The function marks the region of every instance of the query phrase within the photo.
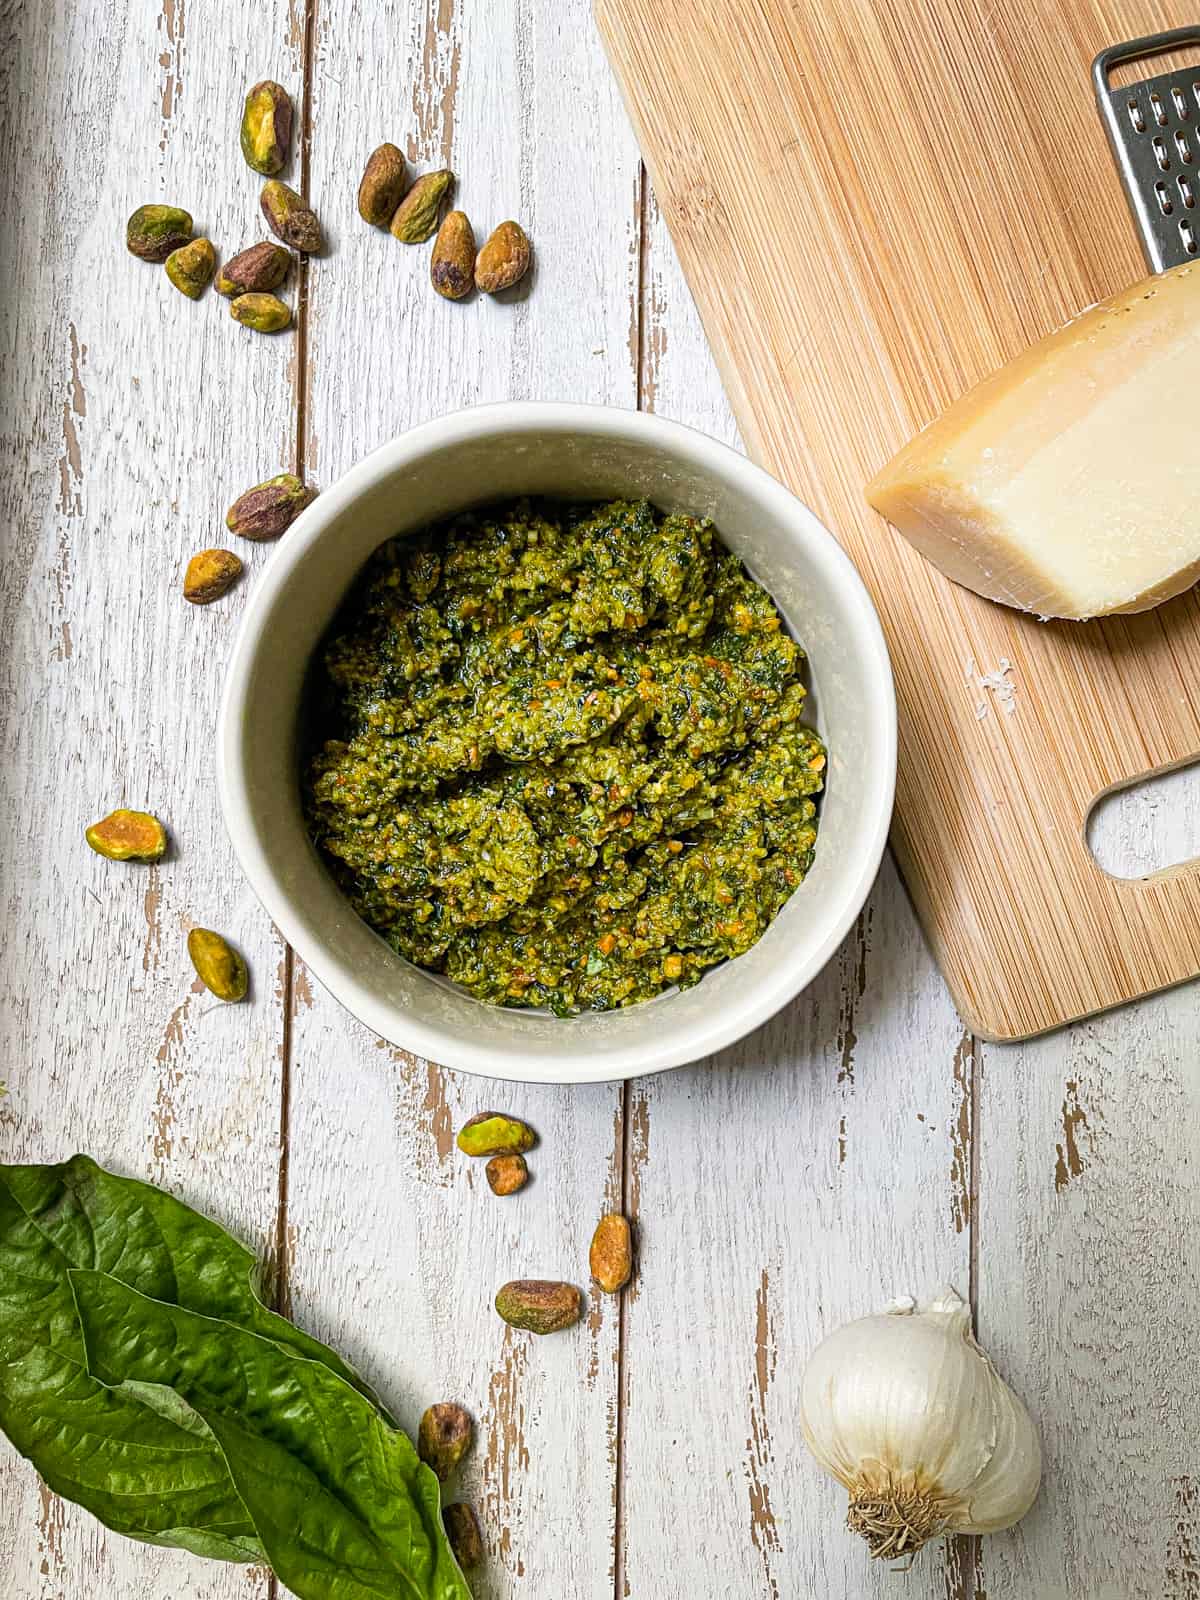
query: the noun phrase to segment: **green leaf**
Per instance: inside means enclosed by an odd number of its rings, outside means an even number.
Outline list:
[[[158,1384],[175,1392],[207,1425],[220,1444],[234,1482],[253,1519],[273,1570],[303,1600],[471,1600],[441,1524],[439,1483],[403,1433],[389,1426],[364,1396],[327,1367],[244,1329],[145,1297],[102,1272],[76,1270],[70,1273],[91,1372],[107,1384]]]
[[[142,1181],[110,1174],[85,1155],[77,1155],[59,1166],[0,1166],[0,1186],[7,1185],[14,1201],[68,1265],[104,1271],[149,1297],[228,1320],[327,1365],[384,1409],[362,1378],[334,1352],[262,1304],[256,1257],[219,1225],[166,1192]],[[0,1352],[4,1346],[0,1308]],[[0,1268],[0,1302],[5,1278]],[[74,1319],[68,1296],[69,1321]]]
[[[221,1450],[205,1427],[201,1436],[161,1416],[132,1397],[106,1388],[79,1366],[47,1349],[32,1351],[21,1363],[0,1365],[0,1424],[20,1453],[30,1458],[51,1490],[79,1504],[116,1532],[144,1542],[181,1548],[214,1559],[243,1562],[264,1560],[253,1524],[235,1488]]]
[[[185,1548],[197,1554],[232,1561],[263,1560],[253,1524],[234,1487],[223,1454],[201,1418],[177,1405],[176,1414],[149,1406],[136,1393],[108,1389],[87,1372],[83,1342],[67,1272],[72,1260],[63,1249],[93,1257],[88,1230],[70,1205],[42,1211],[50,1229],[42,1229],[17,1198],[32,1199],[27,1169],[0,1169],[0,1426],[53,1491],[81,1504],[113,1530],[142,1541]],[[17,1171],[16,1193],[6,1180]],[[53,1186],[42,1185],[39,1192],[44,1200]]]
[[[264,1559],[252,1521],[238,1495],[220,1449],[203,1420],[166,1390],[109,1389],[87,1373],[82,1338],[67,1273],[72,1266],[100,1269],[151,1297],[226,1318],[324,1364],[370,1395],[366,1385],[337,1355],[266,1308],[259,1298],[255,1257],[217,1224],[154,1186],[106,1172],[86,1156],[77,1155],[63,1165],[0,1167],[0,1427],[53,1490],[79,1503],[115,1531],[142,1541],[178,1546],[209,1557],[240,1562]]]

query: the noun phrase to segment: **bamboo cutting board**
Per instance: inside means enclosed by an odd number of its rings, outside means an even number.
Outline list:
[[[1144,880],[1114,880],[1097,867],[1084,838],[1089,809],[1109,789],[1200,756],[1200,605],[1195,591],[1148,615],[1086,624],[1038,623],[949,584],[866,506],[862,486],[896,448],[973,383],[1067,317],[1146,272],[1091,94],[1090,61],[1104,45],[1193,21],[1180,5],[1091,0],[836,0],[595,0],[599,24],[750,453],[800,495],[843,540],[871,589],[892,648],[900,710],[901,752],[894,844],[921,918],[965,1021],[987,1038],[1022,1038],[1200,973],[1200,867],[1194,864]],[[1133,70],[1135,79],[1180,63],[1164,58]]]

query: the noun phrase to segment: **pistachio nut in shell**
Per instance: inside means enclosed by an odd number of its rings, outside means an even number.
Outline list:
[[[496,294],[513,286],[526,274],[531,261],[531,247],[527,235],[517,222],[509,220],[502,223],[495,229],[479,252],[475,265],[475,279],[478,289],[489,294]]]
[[[258,542],[273,540],[281,536],[300,512],[316,498],[317,491],[307,486],[294,474],[282,473],[246,491],[228,508],[225,520],[229,530],[247,539]]]
[[[455,1403],[446,1402],[432,1405],[424,1412],[419,1425],[417,1444],[418,1455],[435,1473],[440,1482],[445,1482],[470,1448],[473,1440],[474,1428],[470,1415],[463,1407]]]
[[[185,575],[183,589],[185,599],[196,605],[210,604],[224,595],[239,577],[244,565],[234,552],[218,548],[200,551],[189,560]]]
[[[503,1285],[495,1297],[495,1308],[503,1320],[511,1326],[542,1335],[566,1329],[578,1322],[583,1310],[583,1298],[578,1288],[565,1282],[541,1280],[516,1280]]]
[[[212,243],[206,238],[195,239],[173,251],[165,263],[166,274],[177,289],[190,299],[197,300],[211,281],[216,267],[216,254]]]
[[[620,1213],[610,1213],[601,1218],[595,1230],[589,1252],[589,1264],[592,1277],[599,1288],[608,1293],[618,1293],[631,1279],[633,1266],[632,1231],[628,1220]]]
[[[291,137],[293,114],[292,104],[286,90],[273,80],[263,80],[253,86],[246,96],[240,131],[240,143],[244,159],[254,170],[267,176],[274,176],[286,166]]]
[[[271,230],[286,244],[303,253],[309,254],[320,251],[324,245],[320,224],[315,214],[298,193],[287,185],[277,180],[272,180],[264,185],[260,199],[260,209]]]
[[[290,306],[271,293],[247,293],[238,296],[230,302],[230,312],[233,319],[242,325],[264,333],[274,333],[285,330],[291,323]]]
[[[446,299],[458,300],[469,294],[474,285],[475,237],[469,220],[462,210],[454,210],[447,214],[438,232],[431,257],[430,274],[433,288]]]
[[[228,261],[217,276],[215,287],[220,294],[231,298],[246,293],[266,293],[278,288],[286,276],[293,259],[292,255],[284,246],[265,241],[245,249]]]
[[[473,1570],[482,1563],[484,1553],[482,1535],[476,1514],[470,1505],[459,1502],[444,1506],[442,1514],[445,1531],[456,1561],[463,1571]]]
[[[150,813],[119,808],[85,830],[86,843],[97,853],[110,860],[125,861],[156,862],[162,859],[167,845],[167,835],[164,825]]]
[[[489,1111],[472,1116],[457,1134],[457,1146],[466,1154],[472,1156],[487,1156],[524,1153],[536,1143],[536,1134],[526,1123],[502,1113]]]
[[[500,1154],[492,1157],[486,1164],[485,1175],[492,1192],[499,1197],[507,1197],[521,1190],[528,1181],[529,1171],[524,1156],[520,1154]]]
[[[191,215],[180,208],[164,205],[153,204],[140,206],[128,219],[126,234],[127,249],[134,255],[149,262],[162,263],[177,249],[186,244],[192,238],[193,224]]]
[[[454,181],[454,174],[447,168],[420,175],[410,187],[392,216],[389,230],[397,240],[411,245],[426,242],[437,231],[441,207]]]
[[[188,953],[197,974],[206,987],[218,998],[227,1002],[237,1002],[244,998],[248,989],[248,972],[244,959],[221,935],[213,931],[197,927],[190,931],[187,941]]]
[[[358,191],[358,208],[360,216],[371,225],[387,227],[404,194],[407,180],[407,165],[404,155],[396,145],[385,142],[376,148],[368,159]]]

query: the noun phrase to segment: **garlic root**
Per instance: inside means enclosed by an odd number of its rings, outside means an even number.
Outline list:
[[[961,1505],[952,1510],[949,1503],[935,1493],[909,1485],[886,1493],[867,1486],[858,1495],[852,1490],[846,1521],[847,1529],[865,1539],[872,1558],[890,1560],[913,1557],[931,1539],[956,1530],[961,1523],[965,1509]]]

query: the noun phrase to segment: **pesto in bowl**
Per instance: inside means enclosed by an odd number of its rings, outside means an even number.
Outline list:
[[[493,1004],[547,1008],[559,1015],[626,1006],[698,981],[705,969],[749,950],[802,880],[813,859],[826,754],[820,738],[804,723],[803,651],[783,628],[776,606],[704,519],[659,513],[647,500],[584,504],[521,500],[464,514],[378,549],[337,615],[316,664],[312,709],[317,737],[304,766],[304,804],[309,833],[358,914],[399,953]]]

